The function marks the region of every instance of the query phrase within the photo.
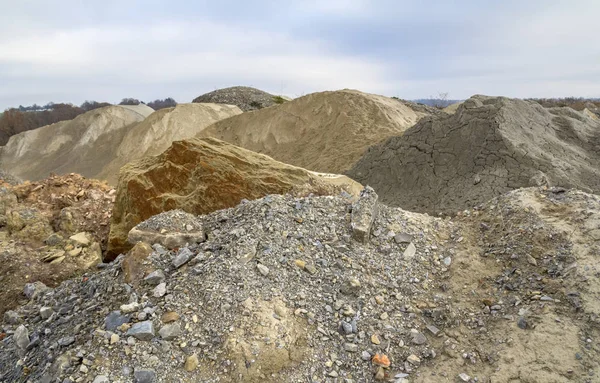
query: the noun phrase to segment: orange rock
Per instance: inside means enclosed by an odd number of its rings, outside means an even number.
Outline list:
[[[387,368],[392,364],[387,356],[388,355],[382,354],[376,353],[376,354],[372,359],[373,364],[386,368]]]

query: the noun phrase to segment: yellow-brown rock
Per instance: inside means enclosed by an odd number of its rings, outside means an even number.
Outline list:
[[[158,156],[149,157],[127,164],[121,169],[113,213],[109,238],[107,259],[111,259],[128,250],[131,246],[127,241],[128,232],[137,224],[155,215],[168,210],[179,209],[192,214],[206,214],[213,211],[235,206],[243,199],[256,199],[269,194],[336,194],[344,189],[353,194],[360,190],[360,185],[344,176],[314,173],[304,169],[278,162],[267,156],[253,152],[213,138],[195,139],[174,142],[171,147]]]
[[[124,273],[124,279],[126,283],[138,284],[150,270],[150,265],[146,265],[145,261],[152,252],[151,246],[143,242],[138,242],[125,257],[121,266]]]

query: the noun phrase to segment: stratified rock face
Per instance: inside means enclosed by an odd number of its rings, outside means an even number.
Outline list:
[[[326,175],[321,176],[303,169],[278,162],[267,156],[255,153],[215,139],[209,138],[174,142],[170,148],[158,156],[145,158],[124,166],[121,170],[110,230],[108,254],[109,259],[130,248],[127,238],[128,233],[135,225],[161,212],[178,209],[194,214],[204,214],[217,210],[235,206],[243,199],[251,200],[270,194],[284,194],[289,192],[325,194],[336,193],[344,189],[342,179],[349,186],[346,190],[356,190],[356,183],[345,177]]]
[[[214,137],[256,152],[266,154],[279,161],[319,172],[341,173],[348,170],[362,155],[367,148],[389,137],[401,134],[423,117],[428,115],[427,108],[385,97],[352,90],[314,93],[273,107],[245,113],[221,121],[203,130],[197,137]]]
[[[59,174],[78,173],[86,177],[95,177],[109,161],[114,158],[116,149],[122,140],[127,128],[145,119],[154,110],[144,105],[135,106],[110,106],[93,110],[78,116],[74,120],[63,121],[12,136],[4,147],[0,147],[0,167],[9,171],[13,176],[25,180],[41,180],[53,173]]]
[[[350,177],[375,189],[383,203],[414,211],[432,213],[449,213],[477,205],[503,193],[522,187],[548,185],[576,188],[590,192],[600,192],[600,122],[570,108],[545,108],[534,102],[515,99],[474,96],[459,107],[454,115],[436,119],[424,119],[400,136],[391,138],[370,148],[361,159],[348,173]]]
[[[97,178],[106,180],[111,184],[116,185],[120,168],[127,163],[144,157],[158,155],[168,148],[172,142],[192,138],[208,126],[223,119],[243,113],[238,107],[230,105],[208,104],[180,104],[175,107],[162,109],[153,113],[143,121],[127,130],[115,153],[114,159],[103,168]]]
[[[266,92],[255,88],[242,86],[235,86],[216,90],[202,95],[194,99],[192,103],[212,103],[234,105],[238,107],[244,112],[263,108],[275,105],[275,96]]]

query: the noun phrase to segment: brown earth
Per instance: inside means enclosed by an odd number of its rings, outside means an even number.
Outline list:
[[[454,115],[432,119],[424,119],[400,136],[393,137],[370,148],[347,174],[352,178],[375,189],[384,203],[410,210],[434,214],[455,212],[484,202],[516,188],[539,185],[555,185],[593,192],[600,192],[600,122],[570,108],[545,108],[535,102],[515,99],[474,96],[462,104]]]
[[[12,136],[4,147],[0,147],[0,167],[9,171],[13,175],[24,180],[40,180],[48,177],[51,173],[60,174],[77,173],[87,177],[95,177],[110,160],[115,157],[116,151],[128,128],[144,120],[154,110],[144,105],[134,106],[112,106],[96,109],[78,116],[72,120],[60,122]]]
[[[106,247],[112,205],[114,200],[114,192],[106,183],[86,179],[78,175],[71,174],[64,176],[53,176],[38,182],[26,182],[18,185],[0,184],[0,285],[0,316],[6,310],[13,307],[23,297],[23,288],[26,283],[40,281],[49,286],[56,286],[62,281],[87,271],[101,260],[101,249]],[[81,247],[68,238],[73,235],[82,232],[89,233],[90,245]]]
[[[208,126],[220,120],[242,113],[240,109],[232,105],[204,104],[180,104],[173,108],[166,108],[155,112],[138,124],[128,129],[118,147],[113,160],[105,166],[99,174],[95,175],[96,178],[106,180],[112,185],[116,185],[120,168],[127,163],[144,157],[158,155],[168,148],[172,142],[185,139],[191,138]]]
[[[111,222],[107,259],[112,259],[120,253],[127,251],[132,245],[127,242],[127,235],[134,226],[148,218],[165,211],[179,209],[194,214],[204,214],[217,210],[236,206],[243,199],[251,200],[270,194],[296,193],[301,194],[326,194],[335,193],[344,189],[354,194],[359,188],[355,182],[343,176],[322,175],[276,161],[269,157],[246,150],[213,138],[206,138],[174,142],[171,147],[158,156],[149,157],[128,164],[121,169],[115,205]]]
[[[248,112],[221,121],[203,130],[197,137],[214,137],[256,152],[268,155],[279,161],[319,172],[340,173],[349,169],[360,157],[367,148],[391,136],[399,135],[429,113],[425,112],[423,107],[412,109],[408,103],[381,96],[368,94],[353,90],[314,93],[270,108]]]

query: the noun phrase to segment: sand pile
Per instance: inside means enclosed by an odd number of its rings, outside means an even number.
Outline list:
[[[140,123],[128,129],[119,145],[113,160],[103,168],[96,178],[107,180],[111,184],[116,185],[120,168],[127,163],[144,157],[158,155],[164,151],[175,141],[191,138],[208,126],[223,119],[242,113],[240,109],[231,105],[205,104],[180,104],[173,108],[162,109],[153,113]]]
[[[400,134],[428,114],[424,112],[414,110],[403,102],[385,97],[352,90],[315,93],[273,107],[246,113],[221,121],[209,127],[200,133],[200,137],[215,137],[256,152],[266,154],[279,161],[319,172],[340,173],[349,169],[360,157],[369,146],[375,144],[388,137]]]
[[[271,106],[276,104],[276,100],[280,103],[283,99],[258,89],[249,87],[238,86],[216,90],[202,95],[194,99],[192,103],[212,103],[232,105],[238,106],[243,111],[248,111],[260,109]]]
[[[63,174],[70,173],[78,173],[88,177],[95,177],[102,169],[115,155],[116,150],[129,127],[143,120],[154,111],[145,105],[135,106],[111,106],[93,110],[68,121],[64,121],[12,136],[4,147],[0,147],[0,167],[9,171],[13,176],[28,180],[39,180],[45,178],[51,173]]]
[[[462,104],[454,115],[443,118],[423,120],[400,136],[394,137],[370,148],[355,166],[347,174],[363,184],[371,185],[379,194],[383,202],[411,210],[430,213],[453,212],[477,205],[503,193],[517,188],[538,185],[554,185],[577,188],[591,192],[600,192],[600,122],[570,108],[545,108],[535,102],[515,99],[474,96]]]
[[[337,194],[344,190],[354,194],[361,186],[344,176],[316,174],[303,169],[276,161],[269,157],[246,150],[213,138],[206,138],[174,142],[167,150],[158,156],[148,157],[128,164],[121,169],[111,224],[108,259],[112,259],[120,253],[128,250],[132,245],[127,242],[128,233],[135,225],[152,216],[168,210],[178,209],[195,214],[203,214],[237,205],[244,199],[249,200],[259,198],[268,194],[283,194],[287,193],[304,194]]]

